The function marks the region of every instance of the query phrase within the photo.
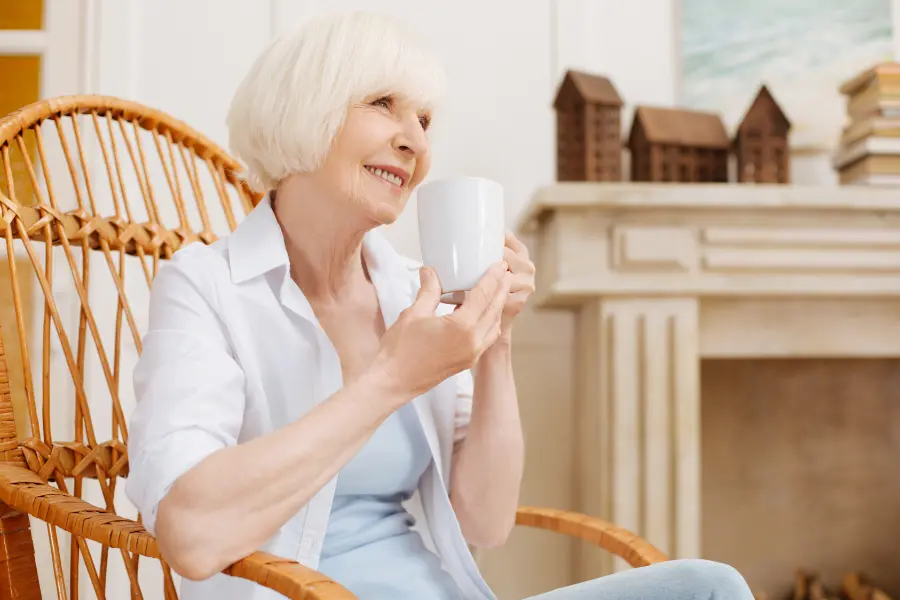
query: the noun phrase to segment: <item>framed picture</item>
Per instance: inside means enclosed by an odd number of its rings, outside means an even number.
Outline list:
[[[680,0],[681,26],[679,41],[682,69],[679,88],[680,104],[687,108],[720,112],[731,134],[739,123],[761,84],[765,84],[792,123],[790,138],[792,152],[828,152],[835,148],[846,120],[846,102],[838,91],[840,85],[864,69],[877,63],[895,59],[897,30],[893,23],[900,0]]]

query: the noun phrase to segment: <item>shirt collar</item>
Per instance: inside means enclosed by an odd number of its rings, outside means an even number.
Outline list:
[[[283,232],[275,216],[269,195],[266,195],[229,236],[229,260],[232,279],[234,283],[240,283],[265,274],[281,267],[289,267],[289,260],[285,246]],[[417,264],[399,254],[379,230],[371,230],[364,236],[363,249],[366,265],[371,275],[378,277],[408,277],[417,270]]]
[[[268,194],[255,207],[228,237],[229,261],[233,283],[241,283],[280,267],[290,265],[281,228],[275,217]]]

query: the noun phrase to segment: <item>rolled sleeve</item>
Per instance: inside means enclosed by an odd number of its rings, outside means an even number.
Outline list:
[[[127,495],[141,512],[144,526],[154,536],[158,505],[178,478],[207,457],[224,446],[200,428],[176,431],[160,439],[143,450],[130,464],[130,474],[126,486]]]
[[[129,423],[129,474],[126,485],[126,494],[142,515],[145,526],[154,535],[158,504],[180,476],[218,450],[237,444],[242,425],[245,405],[245,381],[243,372],[233,356],[223,328],[196,277],[190,277],[175,265],[166,265],[156,277],[151,295],[149,328],[143,342],[143,351],[134,372],[134,388],[137,404]]]
[[[456,404],[454,416],[454,444],[458,444],[466,437],[471,419],[474,390],[474,382],[471,370],[466,370],[456,375]]]

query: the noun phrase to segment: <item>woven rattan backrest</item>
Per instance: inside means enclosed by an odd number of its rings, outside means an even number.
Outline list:
[[[0,408],[0,450],[4,459],[24,465],[63,490],[130,518],[136,517],[116,480],[127,473],[127,414],[133,404],[130,373],[140,349],[145,326],[148,291],[160,263],[184,245],[196,241],[208,243],[232,229],[257,199],[236,175],[240,166],[208,139],[168,115],[132,102],[97,96],[76,96],[38,102],[0,120],[0,232],[4,236],[8,273],[3,274],[2,338],[12,392]],[[68,538],[51,526],[35,528],[35,545],[39,564],[52,558],[52,574],[40,573],[44,597],[126,597],[141,597],[136,558],[123,552],[116,568],[106,549],[90,548],[86,541]],[[171,576],[166,566],[160,597],[175,597]],[[112,590],[115,568],[124,587]],[[46,544],[38,542],[46,528]]]

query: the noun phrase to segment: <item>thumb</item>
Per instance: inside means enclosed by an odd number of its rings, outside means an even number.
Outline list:
[[[414,309],[418,312],[434,314],[440,301],[441,293],[441,288],[436,274],[434,270],[428,267],[423,267],[419,270],[420,280],[421,284],[415,300],[413,304]]]

